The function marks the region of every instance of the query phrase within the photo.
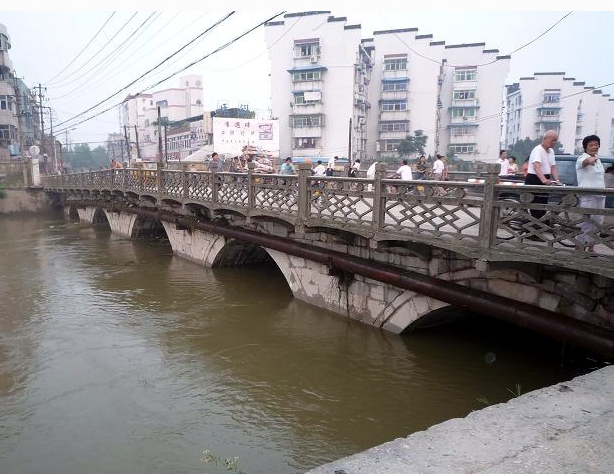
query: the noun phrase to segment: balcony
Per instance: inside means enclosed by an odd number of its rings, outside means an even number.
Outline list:
[[[402,110],[398,111],[380,111],[379,120],[382,121],[399,121],[408,120],[410,111],[408,110]]]
[[[304,126],[296,127],[296,126],[292,128],[292,138],[318,138],[322,137],[323,131],[323,126]]]
[[[409,80],[408,75],[408,71],[405,69],[402,69],[398,70],[384,70],[382,76],[382,80],[391,79],[400,79],[398,80],[404,79]]]
[[[403,131],[398,132],[386,131],[385,132],[381,131],[380,130],[379,135],[380,140],[404,140],[409,134],[409,132]]]
[[[450,141],[451,143],[460,144],[472,144],[476,143],[476,139],[475,135],[457,135],[451,134],[450,137]]]
[[[558,115],[554,116],[538,116],[538,119],[536,123],[561,123],[560,117]]]
[[[478,107],[479,105],[479,99],[475,98],[471,99],[453,99],[451,105],[451,107]]]
[[[451,117],[450,122],[452,124],[465,124],[469,123],[470,124],[476,122],[477,117],[473,116],[475,117]]]
[[[382,91],[381,94],[381,99],[384,100],[408,100],[409,98],[409,91],[407,90],[397,90],[395,91]]]
[[[324,111],[324,106],[321,101],[317,102],[292,103],[291,102],[292,110],[292,115],[305,115],[322,114]]]

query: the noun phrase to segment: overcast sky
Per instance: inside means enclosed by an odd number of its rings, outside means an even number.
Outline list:
[[[82,112],[121,89],[229,13],[231,11],[137,11],[139,4],[131,11],[117,11],[100,33],[71,66],[62,72],[95,35],[112,12],[33,11],[0,13],[0,22],[8,28],[12,44],[9,54],[16,72],[31,87],[40,82],[45,87],[49,105],[55,110],[54,121],[56,125]],[[374,30],[418,27],[420,34],[433,34],[433,40],[444,40],[447,44],[485,42],[487,48],[496,48],[506,54],[531,41],[570,11],[516,11],[512,12],[460,11],[375,11],[353,10],[342,2],[339,8],[309,6],[311,9],[330,10],[334,16],[346,16],[349,24],[361,23],[363,38],[371,37]],[[561,71],[592,86],[599,86],[614,82],[614,67],[611,62],[614,51],[614,12],[575,11],[549,32],[513,55],[507,84],[534,72]],[[191,67],[181,74],[195,73],[204,75],[204,105],[209,111],[225,101],[230,107],[247,102],[260,118],[268,115],[270,93],[268,56],[264,41],[264,31],[262,26],[234,44]],[[284,9],[301,12],[286,5],[278,11],[238,11],[227,20],[163,66],[85,115],[81,119],[119,103],[129,93],[139,92],[211,52],[228,41]],[[118,112],[116,108],[80,125],[69,133],[73,142],[104,142],[107,134],[119,130]],[[153,90],[176,85],[178,76],[158,86]],[[571,2],[555,2],[559,6],[568,7]],[[614,86],[603,90],[614,95]],[[73,122],[55,128],[62,129]]]

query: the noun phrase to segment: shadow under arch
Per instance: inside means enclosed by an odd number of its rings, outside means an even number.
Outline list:
[[[138,215],[134,223],[131,234],[131,238],[136,239],[149,239],[164,240],[169,241],[168,236],[161,221],[161,220],[141,215]]]
[[[274,261],[267,251],[262,247],[236,239],[227,239],[226,243],[217,254],[212,263],[212,267],[219,267],[240,266],[261,263],[273,263]]]
[[[95,228],[107,230],[111,230],[110,224],[106,215],[103,209],[97,208],[93,215],[92,222],[92,226]]]
[[[76,223],[80,222],[80,219],[76,205],[70,205],[68,211],[68,217],[71,223]]]

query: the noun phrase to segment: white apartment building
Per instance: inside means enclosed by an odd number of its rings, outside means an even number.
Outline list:
[[[282,21],[266,23],[265,37],[271,63],[272,113],[280,121],[280,156],[347,156],[351,142],[353,156],[362,157],[366,146],[366,119],[367,105],[365,85],[370,71],[370,58],[360,43],[360,25],[346,25],[346,17],[337,18],[326,12],[287,13]]]
[[[123,124],[133,150],[132,155],[136,155],[136,145],[138,137],[138,151],[141,158],[145,160],[155,161],[160,159],[158,149],[158,129],[156,125],[158,118],[158,106],[161,110],[161,122],[174,122],[203,114],[203,77],[198,75],[187,75],[179,78],[177,87],[135,95],[129,95],[124,101],[122,107]]]
[[[453,151],[462,159],[493,161],[497,158],[501,139],[501,121],[505,78],[509,69],[509,56],[498,56],[497,49],[484,49],[484,43],[446,45],[444,41],[432,41],[432,35],[421,35],[416,28],[376,31],[372,38],[362,39],[360,25],[347,25],[346,17],[333,17],[326,11],[285,14],[284,20],[266,24],[265,35],[271,63],[273,116],[280,119],[280,156],[347,156],[350,141],[353,158],[393,156],[401,140],[416,130],[422,130],[428,137],[426,152],[432,154]]]
[[[518,83],[507,86],[506,113],[506,147],[513,145],[516,141],[527,138],[534,140],[540,138],[546,130],[553,129],[559,133],[559,140],[565,153],[582,152],[582,140],[586,135],[597,134],[602,140],[602,152],[612,153],[612,141],[614,110],[614,100],[607,94],[571,77],[565,77],[565,72],[536,72],[533,76],[521,77]]]

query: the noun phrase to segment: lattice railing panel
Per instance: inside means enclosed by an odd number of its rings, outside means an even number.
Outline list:
[[[214,179],[218,179],[217,188],[217,202],[221,204],[226,204],[239,207],[244,207],[247,211],[249,199],[248,192],[247,175],[236,173],[217,173]]]
[[[253,179],[254,207],[262,210],[278,212],[285,214],[298,215],[298,203],[299,197],[298,180],[297,176],[256,176]]]
[[[324,179],[309,177],[307,185],[307,192],[310,203],[309,217],[327,220],[337,223],[351,223],[356,225],[369,227],[373,225],[373,192],[368,190],[370,180],[360,180],[345,178]]]
[[[180,198],[183,196],[182,171],[176,171],[170,170],[163,172],[163,192],[165,195]]]
[[[385,207],[382,227],[384,231],[390,231],[420,235],[427,235],[467,242],[467,240],[477,242],[479,238],[481,211],[483,199],[481,186],[450,183],[446,183],[445,187],[439,184],[423,181],[410,184],[401,184],[392,180],[385,180],[382,195],[385,200]]]
[[[191,199],[208,203],[212,201],[211,173],[187,172],[186,175],[186,180],[188,188],[188,197]]]

